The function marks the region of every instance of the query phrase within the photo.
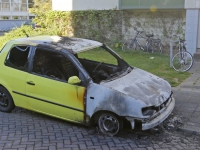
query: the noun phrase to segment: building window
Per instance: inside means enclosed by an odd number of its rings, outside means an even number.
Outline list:
[[[19,11],[20,9],[19,0],[12,0],[11,3],[11,11]]]
[[[27,4],[26,0],[11,0],[11,10],[14,11],[27,11],[28,10],[27,5]]]
[[[21,10],[19,11],[27,11],[27,4],[23,4],[25,3],[21,4]]]
[[[20,16],[20,19],[25,20],[27,20],[27,16]]]
[[[12,19],[20,19],[19,16],[13,16]]]
[[[3,11],[9,11],[10,9],[10,5],[9,0],[1,0],[2,2],[1,3],[3,4],[1,6],[3,7],[1,7]]]
[[[2,19],[10,19],[10,17],[8,16],[1,16]]]

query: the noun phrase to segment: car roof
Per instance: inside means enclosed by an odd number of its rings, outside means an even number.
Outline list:
[[[102,46],[103,44],[99,42],[87,39],[77,38],[72,38],[60,36],[35,36],[33,37],[21,38],[13,40],[12,41],[13,43],[18,44],[26,44],[35,46],[40,45],[45,45],[43,44],[50,46],[58,46],[65,49],[72,51],[74,53],[78,53],[84,51],[85,51],[98,47]]]

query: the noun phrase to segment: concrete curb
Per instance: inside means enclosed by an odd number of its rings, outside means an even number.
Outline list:
[[[199,135],[200,137],[200,127],[192,126],[185,126],[185,125],[181,127],[178,127],[178,130],[181,131],[192,134]]]

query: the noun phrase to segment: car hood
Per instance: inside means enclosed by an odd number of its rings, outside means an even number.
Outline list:
[[[106,81],[100,83],[100,85],[104,86],[111,89],[118,91],[128,96],[132,97],[136,100],[142,101],[143,102],[148,106],[158,106],[168,99],[170,97],[171,91],[171,87],[168,82],[163,79],[156,76],[143,70],[136,68],[134,68],[131,72],[124,76],[114,80],[106,82]]]

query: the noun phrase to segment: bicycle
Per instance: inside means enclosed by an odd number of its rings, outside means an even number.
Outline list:
[[[160,39],[153,39],[153,36],[155,35],[151,34],[146,35],[147,39],[146,37],[146,44],[144,45],[141,44],[138,40],[138,36],[140,36],[140,37],[145,39],[141,34],[143,31],[138,31],[136,30],[137,33],[136,34],[134,38],[133,39],[129,39],[126,41],[124,43],[122,47],[122,49],[123,51],[132,49],[132,47],[135,51],[136,50],[138,45],[140,49],[144,51],[150,52],[151,50],[152,54],[156,49],[158,47],[161,54],[162,52],[162,50],[163,46]]]
[[[153,36],[155,35],[151,34],[147,34],[149,35],[145,35],[147,36],[146,45],[146,51],[149,52],[154,53],[154,51],[157,51],[157,47],[160,54],[161,53],[162,53],[163,46],[160,39],[153,39]]]
[[[175,41],[173,42],[176,43],[178,42],[178,46],[179,50],[178,53],[175,54],[172,59],[172,66],[174,69],[174,70],[182,72],[188,71],[192,66],[193,64],[193,59],[192,55],[188,52],[187,51],[185,46],[186,44],[185,45],[185,40],[181,39],[180,40],[180,36],[178,41]]]
[[[136,30],[137,33],[136,34],[134,38],[133,39],[129,39],[123,43],[122,49],[123,51],[132,49],[132,46],[135,51],[137,48],[137,46],[139,46],[141,50],[145,50],[144,46],[138,41],[138,36],[140,36],[140,38],[145,38],[140,34],[144,31],[138,31]]]

